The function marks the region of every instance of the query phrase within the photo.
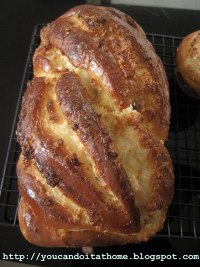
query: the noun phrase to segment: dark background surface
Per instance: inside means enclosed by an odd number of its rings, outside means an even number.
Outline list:
[[[35,25],[39,23],[50,22],[73,6],[86,2],[84,1],[50,0],[0,0],[0,91],[1,89],[0,99],[0,175],[2,173],[9,137],[22,77],[32,33]],[[172,9],[125,6],[115,6],[133,17],[143,28],[146,32],[163,34],[180,36],[184,36],[191,32],[200,28],[200,11],[178,10]],[[155,238],[145,244],[120,247],[98,249],[96,253],[105,252],[116,254],[124,253],[127,248],[127,253],[136,252],[142,252],[148,254],[160,254],[175,253],[179,255],[188,254],[200,254],[200,241],[188,240],[175,240]],[[2,253],[15,253],[28,254],[34,252],[41,252],[45,254],[62,254],[72,252],[80,252],[80,250],[54,249],[49,249],[39,248],[31,245],[26,242],[21,235],[18,228],[4,227],[0,227],[0,259],[2,259]],[[126,266],[150,264],[149,261],[128,262],[114,261],[116,266],[126,265]],[[71,262],[67,261],[64,266],[80,266],[89,264],[85,261],[78,262],[78,261]],[[181,261],[179,260],[174,263],[189,266],[197,264],[197,261]],[[58,266],[63,264],[60,261],[49,264],[40,262],[36,262],[35,264],[47,266]],[[97,266],[107,266],[112,262],[97,262],[91,264]],[[152,263],[156,266],[156,261]]]

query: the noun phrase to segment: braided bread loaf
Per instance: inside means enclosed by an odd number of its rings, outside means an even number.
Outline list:
[[[169,126],[170,110],[167,79],[161,62],[140,26],[128,16],[115,9],[111,8],[83,5],[72,9],[42,29],[40,46],[36,50],[33,58],[34,72],[34,79],[28,83],[28,87],[24,95],[17,130],[18,140],[22,149],[17,168],[21,198],[18,211],[20,228],[25,238],[34,244],[42,246],[63,246],[74,247],[134,243],[146,241],[162,228],[173,193],[173,169],[170,157],[163,143],[167,138]]]

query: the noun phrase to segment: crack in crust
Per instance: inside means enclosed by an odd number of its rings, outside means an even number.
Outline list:
[[[68,246],[72,247],[122,244],[146,241],[162,228],[173,193],[173,169],[170,157],[163,144],[168,135],[170,110],[167,81],[163,66],[139,25],[128,16],[117,10],[109,8],[84,5],[72,9],[41,30],[41,45],[36,50],[33,58],[34,64],[34,79],[29,83],[23,99],[17,130],[18,141],[23,149],[17,165],[21,198],[19,208],[19,217],[20,229],[27,240],[34,244],[42,246]]]

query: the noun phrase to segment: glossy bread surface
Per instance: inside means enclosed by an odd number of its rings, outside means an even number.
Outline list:
[[[34,70],[34,78],[29,83],[23,98],[17,130],[18,140],[23,149],[17,165],[21,198],[19,208],[19,217],[20,229],[27,240],[34,244],[42,246],[67,246],[71,247],[113,245],[146,241],[162,228],[173,193],[173,168],[169,154],[163,144],[168,136],[170,113],[168,86],[163,66],[140,26],[128,16],[115,9],[111,8],[83,5],[69,11],[42,29],[40,46],[36,50],[33,58]]]

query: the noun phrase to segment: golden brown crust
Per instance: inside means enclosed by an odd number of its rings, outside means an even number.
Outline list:
[[[136,103],[139,110],[143,117],[143,125],[163,140],[167,139],[169,124],[170,111],[167,79],[161,62],[155,53],[154,49],[147,39],[141,27],[129,17],[125,15],[121,12],[111,8],[97,7],[88,5],[75,8],[65,14],[43,29],[41,33],[42,45],[48,48],[53,46],[60,50],[69,60],[75,67],[87,70],[93,76],[97,79],[101,80],[102,85],[109,91],[120,109],[126,108],[132,104]],[[39,49],[34,56],[37,63],[37,55],[44,55],[45,51],[41,53]]]
[[[199,68],[200,68],[199,64],[200,60],[200,32],[199,30],[197,31],[185,36],[177,49],[176,64],[178,73],[180,73],[182,78],[183,78],[187,85],[196,92],[199,96],[200,98],[200,73]]]
[[[24,95],[17,130],[18,140],[22,148],[22,154],[19,159],[17,169],[21,199],[19,207],[19,220],[22,233],[31,243],[42,246],[67,246],[72,247],[122,244],[146,241],[162,228],[173,193],[173,168],[169,154],[161,142],[167,138],[170,112],[168,88],[163,67],[140,26],[129,17],[116,9],[84,5],[71,10],[43,29],[41,33],[42,42],[34,55],[34,79],[30,82]]]
[[[79,130],[82,134],[80,139],[86,146],[89,145],[88,151],[96,158],[93,158],[100,174],[107,184],[121,201],[123,206],[121,210],[113,212],[110,205],[110,211],[106,211],[109,207],[105,206],[101,197],[92,187],[90,183],[85,176],[76,155],[72,155],[66,150],[62,144],[56,146],[50,133],[44,130],[42,126],[42,119],[41,111],[46,107],[45,98],[48,94],[48,87],[44,82],[42,78],[35,78],[30,84],[24,96],[22,107],[26,112],[25,116],[22,110],[23,118],[21,115],[18,127],[18,135],[19,141],[22,146],[22,153],[27,161],[34,158],[35,165],[45,178],[48,185],[52,187],[57,186],[64,195],[72,200],[81,207],[88,210],[88,214],[91,224],[102,229],[120,229],[121,232],[134,232],[139,230],[139,216],[134,204],[134,199],[131,188],[125,173],[112,159],[113,153],[108,145],[111,141],[105,131],[98,129],[101,127],[99,122],[98,117],[87,102],[82,103],[81,93],[77,94],[81,88],[77,88],[76,81],[72,81],[75,75],[69,73],[69,83],[64,83],[65,86],[70,84],[72,89],[77,95],[77,100],[69,91],[68,102],[66,102],[67,88],[62,88],[63,76],[59,79],[56,87],[64,113],[69,112],[66,119],[70,120],[78,125]],[[21,189],[21,183],[26,184],[26,190],[30,185],[27,184],[22,167],[18,167],[19,185]],[[100,137],[102,140],[95,139],[95,145],[93,142],[93,136]],[[78,120],[69,117],[72,112],[75,112],[70,116],[76,116]],[[28,151],[32,151],[32,154],[27,157]],[[90,129],[90,125],[95,127]],[[37,186],[42,190],[42,186]],[[20,193],[24,196],[24,191]],[[116,183],[117,179],[120,182]],[[118,220],[115,219],[119,216]]]

